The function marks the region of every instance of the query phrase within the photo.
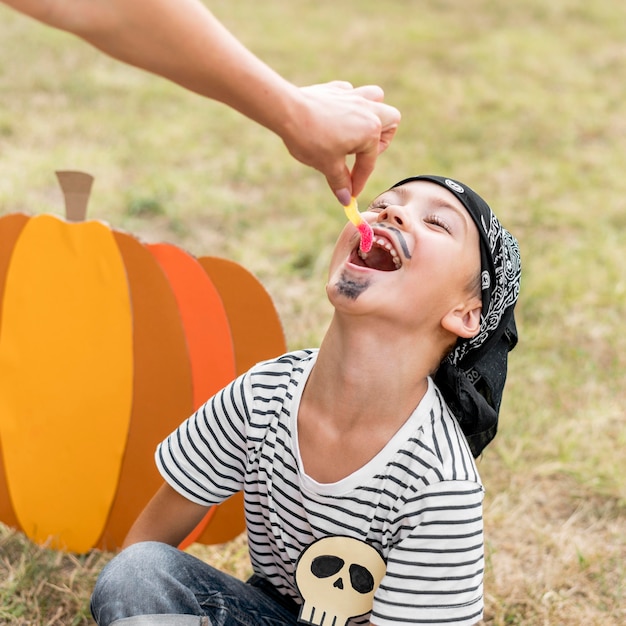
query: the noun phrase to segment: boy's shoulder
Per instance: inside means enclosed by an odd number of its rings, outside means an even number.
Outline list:
[[[245,373],[241,375],[240,379],[247,394],[261,401],[276,401],[285,400],[287,396],[294,393],[302,386],[302,382],[306,381],[316,359],[318,349],[302,349],[285,353],[279,356],[259,362],[253,366]]]
[[[465,480],[481,483],[471,450],[458,422],[447,405],[440,391],[433,381],[429,378],[429,388],[418,408],[421,415],[420,424],[415,434],[415,444],[419,454],[418,462],[431,477],[423,476],[426,482],[434,481]]]
[[[254,375],[274,372],[278,373],[301,372],[311,368],[317,356],[318,349],[302,349],[290,351],[279,356],[259,362],[251,368],[250,373]]]

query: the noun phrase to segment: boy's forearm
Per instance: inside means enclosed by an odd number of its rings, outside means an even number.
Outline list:
[[[140,514],[129,531],[123,543],[124,548],[142,541],[157,541],[174,546],[178,546],[200,522],[208,510],[206,507],[191,502],[178,493],[168,485],[164,483]]]

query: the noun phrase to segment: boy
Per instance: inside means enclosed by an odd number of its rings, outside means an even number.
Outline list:
[[[100,626],[294,625],[300,623],[322,626],[475,623],[482,618],[483,541],[482,514],[483,489],[473,459],[495,435],[508,352],[518,341],[512,312],[519,293],[520,269],[518,245],[477,194],[457,181],[435,176],[419,176],[402,181],[375,199],[364,216],[374,229],[374,248],[366,255],[359,251],[359,233],[349,223],[340,234],[330,264],[327,294],[335,312],[319,350],[300,350],[258,365],[216,395],[159,446],[155,459],[166,482],[129,531],[125,550],[104,569],[94,591],[91,609]],[[243,488],[245,494],[247,530],[254,575],[247,584],[229,577],[176,548],[210,507]]]

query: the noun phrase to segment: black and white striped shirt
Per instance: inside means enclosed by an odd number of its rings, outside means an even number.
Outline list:
[[[374,598],[371,621],[378,626],[433,624],[471,625],[481,620],[483,607],[482,587],[484,558],[482,511],[483,489],[474,461],[460,428],[431,380],[426,394],[407,422],[370,462],[342,480],[331,484],[319,484],[303,472],[297,442],[297,414],[301,394],[317,355],[317,350],[301,350],[257,365],[214,396],[157,447],[156,462],[166,482],[190,500],[207,505],[217,504],[243,488],[250,555],[255,572],[267,578],[279,591],[301,602],[295,581],[295,568],[299,555],[313,542],[325,536],[345,535],[365,541],[381,553],[388,567]],[[369,616],[349,621],[350,625],[367,623]]]

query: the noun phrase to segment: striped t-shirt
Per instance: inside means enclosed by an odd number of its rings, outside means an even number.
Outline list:
[[[157,447],[156,462],[163,477],[175,490],[194,502],[206,505],[218,504],[234,493],[243,489],[250,556],[255,573],[268,579],[280,592],[302,603],[294,575],[299,556],[309,545],[323,537],[344,536],[356,538],[377,549],[386,563],[386,571],[374,596],[372,613],[349,621],[350,626],[370,622],[379,626],[434,624],[471,625],[481,620],[483,607],[482,587],[484,559],[482,511],[483,487],[464,436],[434,383],[429,379],[428,391],[405,424],[373,459],[352,474],[333,484],[319,484],[304,473],[298,447],[297,416],[302,390],[317,357],[317,350],[301,350],[257,365],[219,392]]]

